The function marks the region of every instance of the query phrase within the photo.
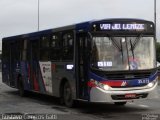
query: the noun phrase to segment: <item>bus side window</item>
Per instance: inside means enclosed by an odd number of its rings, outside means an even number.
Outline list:
[[[50,59],[49,56],[49,46],[50,36],[48,35],[44,36],[43,35],[40,39],[40,60],[43,61],[48,61]]]
[[[74,36],[73,32],[69,32],[64,34],[63,35],[62,39],[63,37],[63,47],[62,45],[63,49],[63,54],[62,57],[63,55],[63,60],[73,60],[73,47],[74,49],[73,45],[74,37],[72,36]]]
[[[27,40],[23,40],[25,41],[21,43],[23,43],[22,48],[22,60],[26,60],[27,58]]]
[[[44,48],[49,47],[49,36],[50,35],[41,37],[40,44],[41,48]]]
[[[11,52],[10,50],[11,56],[13,61],[19,61],[20,59],[20,47],[21,45],[19,40],[14,40],[16,41],[11,42],[11,47],[10,48]]]
[[[39,60],[39,42],[38,38],[35,40],[31,41],[31,51],[32,49],[31,53],[32,51],[31,58],[33,60]]]
[[[9,61],[10,57],[10,42],[8,41],[3,41],[2,45],[3,43],[2,48],[3,52],[2,56],[3,55],[2,59],[3,57],[3,61],[6,61],[4,62]]]
[[[51,35],[50,44],[50,49],[51,47],[50,52],[50,59],[53,60],[60,60],[61,55],[60,52],[61,52],[60,49],[60,37],[59,33],[55,33]]]

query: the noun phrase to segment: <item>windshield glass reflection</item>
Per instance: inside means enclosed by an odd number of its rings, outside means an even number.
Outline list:
[[[115,70],[137,70],[150,69],[155,67],[154,64],[155,58],[154,39],[153,37],[145,37],[140,36],[136,37],[93,37],[92,47],[91,58],[91,67],[93,68],[110,71]]]

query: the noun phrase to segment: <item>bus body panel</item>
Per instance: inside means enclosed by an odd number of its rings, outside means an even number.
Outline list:
[[[92,88],[91,87],[90,94],[90,101],[93,102],[133,102],[134,100],[138,100],[149,99],[158,98],[157,86],[157,82],[152,88],[148,89],[131,90],[126,90],[110,91],[106,91],[96,87]],[[134,94],[140,97],[137,98],[125,98],[126,95],[134,95]],[[116,99],[117,97],[117,101]]]
[[[67,69],[68,64],[69,65],[73,65],[73,62],[64,62],[66,63],[60,62],[52,62],[52,76],[53,86],[52,84],[53,88],[52,86],[53,90],[53,95],[59,97],[60,97],[60,88],[63,80],[67,80],[69,83],[71,87],[72,85],[72,93],[74,100],[76,97],[76,82],[74,76],[74,70],[73,68],[69,69],[71,68]]]
[[[21,35],[5,38],[2,41],[3,44],[2,49],[3,49],[2,56],[2,79],[4,83],[11,87],[18,88],[19,81],[19,77],[22,77],[23,82],[24,86],[24,90],[37,92],[39,93],[46,94],[58,97],[61,97],[61,88],[64,81],[68,81],[71,87],[73,99],[82,99],[87,100],[93,102],[113,102],[130,101],[135,100],[134,98],[118,100],[113,100],[113,96],[119,95],[121,96],[131,94],[130,97],[134,94],[147,94],[147,98],[152,98],[157,95],[156,91],[157,81],[157,73],[155,68],[151,69],[147,69],[146,71],[152,71],[150,77],[141,77],[140,79],[145,79],[143,84],[148,85],[151,81],[156,81],[153,87],[147,89],[143,87],[138,85],[138,79],[130,78],[130,80],[123,79],[117,80],[107,80],[107,73],[105,76],[101,71],[103,77],[95,72],[93,76],[91,68],[90,58],[93,35],[97,35],[102,33],[112,37],[117,34],[121,36],[125,36],[128,35],[136,37],[140,35],[154,36],[154,26],[153,22],[148,21],[144,20],[134,19],[105,19],[103,20],[91,21],[68,26],[64,27],[58,28],[32,33]],[[47,60],[33,59],[35,55],[32,55],[33,49],[35,49],[32,42],[36,41],[40,47],[40,43],[39,41],[48,35],[58,34],[61,45],[64,45],[62,38],[66,31],[74,31],[74,52],[73,59],[70,61],[60,59],[56,60]],[[131,29],[132,30],[124,30],[120,31],[118,27],[117,28],[114,26],[119,26],[124,23],[128,24],[137,23],[135,22],[146,25],[146,27],[144,31]],[[93,80],[97,85],[100,82],[114,84],[117,88],[116,84],[120,85],[118,89],[113,88],[112,91],[104,90],[92,84]],[[87,64],[81,64],[80,59],[79,52],[83,52],[82,55],[86,56],[85,60]],[[25,47],[20,43],[26,41],[28,49],[26,50],[24,47],[23,51],[17,46]],[[78,50],[82,44],[83,43],[79,42],[81,38],[85,40],[82,40],[84,45],[83,48],[86,50],[82,51]],[[26,52],[25,54],[30,57],[23,61],[23,52]],[[128,71],[124,71],[125,74],[130,76],[132,71],[126,70]],[[144,71],[138,70],[133,72],[140,74],[143,74],[145,70]],[[109,25],[118,30],[116,30],[107,28],[106,25]],[[63,46],[60,48],[55,48],[55,50],[60,49],[62,54]],[[14,59],[13,55],[19,55],[19,58]],[[121,71],[117,71],[117,73],[113,73],[116,75],[121,73]],[[124,86],[129,82],[130,86]],[[11,47],[15,41],[15,46]],[[147,28],[152,25],[151,29]],[[43,51],[39,51],[38,55]],[[85,36],[80,36],[81,33]],[[54,38],[53,37],[48,39]]]
[[[24,86],[24,90],[37,92],[39,93],[46,94],[58,97],[60,97],[60,85],[63,79],[67,80],[72,87],[72,93],[74,100],[76,97],[76,82],[74,76],[74,71],[73,67],[72,69],[68,68],[67,70],[67,65],[73,65],[73,62],[64,62],[66,63],[60,62],[40,62],[38,63],[34,62],[34,67],[33,65],[31,69],[31,65],[28,62],[24,61],[20,63],[21,64],[16,63],[17,67],[14,67],[14,74],[15,74],[14,78],[11,78],[9,76],[9,70],[6,68],[10,65],[8,65],[4,63],[5,68],[3,76],[4,83],[8,85],[14,88],[18,88],[18,77],[21,76],[23,81]],[[11,86],[10,79],[14,82],[14,87],[13,85]],[[49,73],[49,74],[47,73],[48,71]]]
[[[148,99],[157,98],[158,96],[157,87],[158,81],[157,72],[156,72],[152,74],[147,78],[136,79],[114,80],[107,80],[107,78],[101,77],[91,72],[90,75],[90,80],[88,84],[88,85],[90,88],[90,101],[93,102],[120,102],[137,100],[142,99]],[[109,90],[107,90],[103,89],[102,84],[110,87]],[[150,83],[154,82],[154,84],[153,86],[149,88],[148,85]],[[130,95],[128,98],[124,97],[128,95]],[[101,86],[97,85],[100,84]]]

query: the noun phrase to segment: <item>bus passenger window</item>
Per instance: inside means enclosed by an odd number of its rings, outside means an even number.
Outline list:
[[[41,49],[40,58],[41,61],[48,61],[49,59],[48,51],[46,50]]]
[[[48,61],[49,59],[49,46],[50,40],[50,36],[48,35],[49,36],[45,36],[41,37],[40,44],[40,60],[44,61]]]
[[[24,40],[22,47],[22,60],[27,60],[27,40]]]
[[[70,32],[63,35],[63,53],[62,57],[63,55],[63,60],[73,60],[73,47],[74,49],[73,44],[73,40],[74,40],[73,36],[73,32]]]
[[[57,41],[53,40],[51,42],[51,47],[55,47],[56,46],[56,42]]]
[[[9,61],[10,57],[10,42],[8,41],[6,41],[2,43],[3,55],[3,61],[6,61],[4,62]]]
[[[31,56],[32,54],[31,59],[34,60],[38,60],[39,58],[39,41],[40,40],[36,39],[32,41],[31,42],[31,54],[32,52]]]
[[[41,41],[40,44],[41,42],[41,47],[49,47],[49,37],[47,36],[43,36],[45,37],[42,37],[40,41]]]
[[[58,35],[52,35],[51,40],[51,44],[50,45],[52,48],[57,47],[59,47],[59,41],[58,37],[59,39]]]
[[[61,55],[60,52],[60,38],[58,33],[54,33],[51,37],[50,46],[50,53],[49,51],[50,55],[50,59],[53,60],[60,60]]]

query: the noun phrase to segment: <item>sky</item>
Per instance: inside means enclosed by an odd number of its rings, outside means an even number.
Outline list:
[[[73,24],[90,20],[109,18],[138,18],[153,21],[154,23],[154,0],[39,0],[40,3],[39,8],[39,29],[42,30]],[[1,41],[3,37],[13,36],[15,35],[28,33],[37,31],[38,29],[38,0],[0,0],[0,50],[1,48]],[[160,41],[160,1],[158,0],[157,1],[157,36],[159,43]]]

